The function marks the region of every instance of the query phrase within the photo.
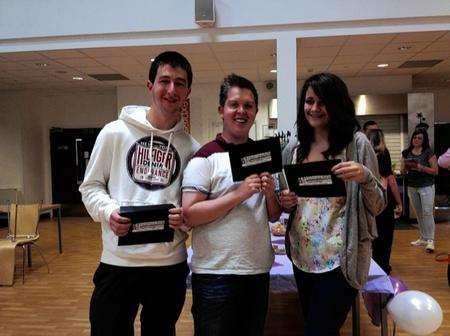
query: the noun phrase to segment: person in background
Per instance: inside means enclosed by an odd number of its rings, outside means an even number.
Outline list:
[[[298,164],[335,159],[343,160],[332,168],[332,173],[346,183],[346,196],[313,198],[299,197],[287,189],[281,191],[280,200],[285,211],[291,212],[286,234],[286,252],[292,262],[305,324],[304,336],[337,336],[357,295],[359,289],[366,283],[371,257],[371,242],[377,236],[375,218],[385,207],[385,191],[379,179],[378,166],[375,153],[366,136],[362,133],[355,115],[355,108],[344,82],[334,74],[322,73],[314,75],[306,80],[301,93],[297,116],[297,130],[298,142],[291,141],[283,152],[284,164]]]
[[[378,130],[380,129],[378,124],[376,121],[372,120],[367,120],[363,125],[363,131],[366,136],[368,136],[369,132],[373,130]]]
[[[440,156],[439,155],[438,161],[438,165],[443,168],[446,169],[450,169],[450,148],[448,148],[447,151]]]
[[[94,221],[101,222],[103,247],[100,263],[93,277],[95,287],[91,298],[89,315],[92,336],[134,336],[134,320],[141,304],[142,308],[140,315],[141,335],[175,335],[175,325],[184,305],[186,289],[186,278],[189,272],[185,242],[187,235],[183,230],[185,222],[181,206],[181,178],[183,170],[191,156],[200,146],[188,133],[184,133],[180,110],[191,90],[192,78],[191,66],[186,58],[177,52],[163,52],[151,63],[147,85],[151,106],[123,106],[119,119],[104,126],[97,139],[80,190],[83,202]],[[170,210],[169,224],[175,231],[172,242],[118,246],[118,238],[127,234],[132,224],[130,219],[119,215],[120,205],[154,205],[168,203],[177,206]]]
[[[434,213],[433,215],[435,191],[434,182],[434,177],[438,172],[437,159],[430,147],[428,134],[424,129],[420,128],[414,131],[411,138],[409,147],[402,152],[401,172],[406,175],[406,180],[408,187],[408,194],[416,213],[420,233],[420,237],[416,240],[410,243],[414,246],[425,246],[426,251],[430,253],[434,252],[435,246],[434,242],[435,228]]]
[[[251,142],[249,132],[254,122],[258,108],[258,94],[252,82],[238,75],[232,74],[225,78],[220,88],[218,110],[223,122],[223,132],[217,135],[216,139],[203,146],[192,158],[184,172],[182,191],[182,204],[190,226],[192,227],[192,293],[193,297],[192,312],[196,336],[263,335],[269,295],[269,274],[274,258],[271,244],[268,220],[273,221],[279,218],[281,211],[274,189],[274,178],[267,173],[249,175],[242,183],[233,181],[228,151],[237,145]]]
[[[387,205],[383,212],[376,217],[376,221],[378,236],[372,243],[373,250],[372,257],[387,274],[391,273],[390,258],[394,234],[395,218],[402,213],[402,204],[400,195],[396,181],[392,169],[391,159],[385,143],[383,132],[379,129],[375,129],[368,132],[368,138],[377,156],[380,175],[383,186],[387,191]]]

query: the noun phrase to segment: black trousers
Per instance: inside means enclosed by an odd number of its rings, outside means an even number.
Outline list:
[[[372,257],[375,262],[388,274],[390,274],[391,268],[390,263],[390,259],[393,241],[395,222],[393,209],[387,208],[380,215],[376,217],[376,221],[378,236],[372,243]]]
[[[175,325],[184,305],[186,290],[186,278],[189,271],[187,263],[185,262],[176,265],[157,267],[126,267],[116,266],[100,263],[94,275],[93,281],[95,286],[90,305],[91,336],[134,336],[134,322],[140,303],[142,306],[140,319],[141,323],[141,335],[175,335]]]
[[[357,295],[358,291],[349,285],[341,271],[340,267],[328,272],[322,273],[311,273],[303,272],[293,265],[294,274],[298,289],[300,302],[305,323],[305,329],[304,336],[339,336],[339,331],[345,321],[349,311]]]

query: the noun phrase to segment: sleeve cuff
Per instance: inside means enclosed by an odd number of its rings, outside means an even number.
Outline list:
[[[110,217],[113,211],[117,210],[121,207],[118,204],[114,203],[112,203],[105,208],[104,213],[104,218],[103,218],[106,223],[109,223]]]

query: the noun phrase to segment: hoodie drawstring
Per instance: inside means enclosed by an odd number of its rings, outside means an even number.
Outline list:
[[[169,150],[171,143],[174,132],[170,132],[169,139],[168,138],[168,143],[165,155],[165,166],[168,167],[167,163]]]
[[[153,158],[153,151],[152,153],[153,145],[153,136],[154,136],[153,132],[151,132],[150,149],[150,163],[149,168],[150,166],[150,175],[152,179],[153,175],[153,170],[152,166]]]

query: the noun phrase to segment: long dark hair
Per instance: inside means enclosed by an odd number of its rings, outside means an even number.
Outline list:
[[[429,139],[429,137],[427,131],[423,128],[417,128],[412,134],[410,139],[410,143],[408,148],[402,152],[402,154],[405,158],[411,152],[414,146],[413,145],[413,139],[416,135],[421,134],[423,135],[422,147],[422,151],[426,150],[426,149],[430,148]]]
[[[328,135],[329,147],[323,154],[326,157],[337,155],[352,141],[354,132],[361,129],[356,117],[354,104],[349,95],[347,87],[343,81],[336,75],[329,73],[320,73],[312,76],[305,81],[301,93],[297,114],[297,132],[299,143],[297,161],[301,163],[308,155],[310,150],[311,144],[314,140],[314,132],[305,116],[304,109],[306,93],[310,87],[326,107],[329,117],[328,125],[329,131]]]

